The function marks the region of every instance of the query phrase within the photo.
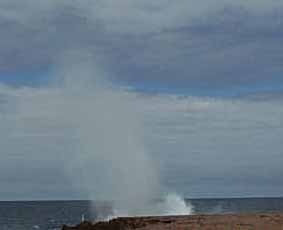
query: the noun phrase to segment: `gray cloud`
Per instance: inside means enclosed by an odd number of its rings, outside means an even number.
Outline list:
[[[282,83],[282,3],[278,1],[221,1],[180,1],[176,2],[152,1],[96,1],[30,1],[3,0],[0,4],[1,39],[0,44],[0,72],[44,71],[50,68],[56,72],[61,65],[70,71],[59,73],[65,77],[72,71],[71,85],[73,90],[92,87],[80,81],[80,76],[99,76],[111,78],[115,81],[146,85],[157,88],[161,85],[189,89],[201,88],[213,89],[264,84],[274,86]],[[283,189],[280,184],[282,155],[282,102],[281,95],[256,94],[236,100],[219,98],[177,97],[165,95],[142,95],[121,90],[120,94],[136,108],[139,115],[146,118],[144,134],[146,147],[159,162],[164,187],[173,188],[189,196],[280,195]],[[81,111],[75,110],[73,106],[81,104],[80,108],[88,114],[104,116],[88,107],[88,97],[61,94],[60,88],[16,88],[0,85],[0,143],[1,147],[0,180],[5,188],[0,194],[3,199],[27,199],[31,196],[39,198],[74,197],[86,198],[89,194],[80,188],[93,191],[88,182],[82,183],[83,173],[90,173],[97,169],[90,164],[84,164],[85,172],[79,168],[61,169],[70,153],[73,157],[79,144],[73,125],[80,122]],[[86,65],[93,65],[107,71],[88,72],[84,67],[85,58],[80,59],[79,69],[60,60],[69,52],[89,54]],[[121,105],[112,94],[108,99],[106,93],[101,99],[113,106]],[[123,111],[119,115],[123,121],[118,126],[128,123]],[[91,140],[86,138],[85,145],[89,147]],[[72,175],[76,186],[68,180]],[[39,175],[28,182],[31,175]],[[53,182],[57,185],[51,189],[49,185]],[[114,136],[119,136],[115,128]],[[16,192],[17,188],[22,188],[21,192]],[[55,172],[57,181],[53,181]],[[88,129],[87,135],[93,133]]]
[[[143,128],[145,148],[157,163],[156,168],[161,176],[164,191],[173,190],[192,197],[263,195],[268,196],[282,195],[283,189],[281,185],[282,169],[282,122],[283,113],[281,101],[268,96],[268,100],[256,100],[250,97],[238,99],[224,99],[189,97],[184,98],[166,95],[157,95],[151,96],[121,91],[124,98],[134,104],[135,112],[145,119]],[[106,165],[95,163],[97,155],[90,152],[83,152],[76,156],[78,149],[87,149],[91,146],[95,146],[94,151],[100,151],[103,146],[110,151],[114,145],[115,149],[123,149],[116,141],[111,142],[111,146],[99,144],[102,138],[96,135],[104,130],[109,139],[119,136],[120,125],[117,124],[109,130],[101,127],[105,122],[101,120],[101,125],[88,123],[93,118],[86,116],[81,119],[80,111],[86,111],[84,106],[97,103],[84,100],[89,97],[74,97],[53,89],[14,88],[1,86],[1,95],[5,95],[5,103],[1,103],[0,110],[0,143],[1,147],[0,180],[3,188],[0,199],[63,198],[88,198],[90,190],[95,198],[108,196],[110,192],[98,193],[103,185],[98,178],[105,170],[100,170]],[[83,142],[79,141],[76,126],[76,122],[81,125],[85,123],[89,124],[86,132],[82,132],[84,138]],[[106,93],[103,97],[103,103],[106,107],[118,105],[116,100],[110,100]],[[96,108],[89,107],[86,114],[92,114],[101,119],[101,111]],[[128,155],[133,166],[135,161]],[[92,160],[84,161],[88,157],[93,156]],[[96,126],[100,127],[97,131],[93,130]],[[98,182],[92,187],[92,181]],[[81,104],[80,110],[75,106]],[[115,160],[121,155],[113,156]],[[103,140],[107,140],[102,132]],[[86,174],[92,177],[82,177]],[[16,192],[21,187],[21,193]],[[127,123],[132,121],[127,118]],[[101,183],[99,189],[97,183]],[[16,191],[8,193],[4,191]],[[106,155],[104,159],[109,160]],[[81,148],[80,143],[85,147]]]
[[[147,84],[169,86],[176,86],[186,88],[220,88],[228,86],[238,86],[258,84],[281,84],[282,62],[282,22],[283,18],[282,3],[276,1],[238,1],[236,5],[233,1],[198,1],[198,3],[190,1],[180,1],[172,3],[161,1],[154,2],[120,1],[62,1],[50,1],[46,2],[30,0],[25,4],[15,1],[2,1],[0,7],[1,36],[0,49],[1,54],[0,65],[2,71],[45,70],[56,63],[57,57],[71,49],[86,49],[93,54],[108,71],[114,80],[136,84]]]
[[[244,99],[238,100],[228,100],[208,98],[190,98],[180,99],[164,97],[150,103],[156,105],[151,108],[150,126],[153,130],[147,134],[147,140],[152,148],[152,152],[161,160],[162,175],[166,175],[164,179],[169,187],[174,187],[192,196],[225,196],[256,195],[260,196],[265,194],[279,196],[282,192],[281,180],[282,172],[280,164],[282,160],[281,146],[282,124],[282,112],[281,107],[282,103],[276,100],[262,101],[252,101]]]

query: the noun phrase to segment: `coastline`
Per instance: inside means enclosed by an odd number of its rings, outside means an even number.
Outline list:
[[[157,216],[135,217],[120,217],[109,221],[93,223],[89,222],[84,222],[76,226],[62,226],[62,230],[130,230],[134,229],[141,230],[262,230],[283,230],[283,212],[276,212],[274,213],[239,214],[226,214],[204,215],[167,216]]]

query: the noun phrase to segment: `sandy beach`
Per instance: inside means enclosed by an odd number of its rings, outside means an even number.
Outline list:
[[[72,230],[70,229],[79,230],[129,230],[133,229],[144,230],[211,230],[283,230],[283,213],[260,213],[256,214],[236,214],[214,215],[199,215],[177,216],[148,217],[123,217],[112,220],[108,222],[99,222],[95,223],[85,222],[75,226],[63,226],[61,230]]]

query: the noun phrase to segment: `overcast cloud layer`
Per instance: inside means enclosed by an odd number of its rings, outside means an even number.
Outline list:
[[[0,71],[45,71],[51,68],[59,56],[67,50],[84,48],[91,52],[108,70],[111,66],[110,76],[116,81],[135,86],[162,87],[167,88],[171,86],[190,90],[201,89],[216,89],[244,87],[250,88],[255,85],[260,89],[278,87],[282,90],[283,81],[281,76],[283,59],[282,38],[283,2],[274,0],[270,1],[234,1],[230,0],[198,1],[132,1],[128,0],[116,1],[111,0],[97,1],[43,1],[30,0],[25,2],[13,0],[1,0],[0,5],[1,39],[0,46]]]
[[[144,118],[144,143],[143,147],[159,164],[156,168],[160,173],[164,191],[175,190],[189,197],[258,196],[278,196],[283,194],[282,178],[283,146],[283,111],[282,107],[283,71],[283,2],[276,0],[202,0],[154,1],[108,0],[86,1],[52,0],[0,0],[0,173],[0,199],[57,199],[90,198],[86,190],[95,191],[95,187],[85,189],[78,184],[81,169],[69,170],[65,160],[71,155],[76,155],[75,136],[67,115],[74,118],[80,111],[70,105],[67,112],[60,110],[62,104],[72,104],[74,97],[59,98],[62,93],[54,81],[54,75],[62,65],[73,75],[77,86],[82,87],[81,76],[87,75],[92,79],[92,73],[78,70],[65,59],[70,53],[83,63],[95,67],[95,79],[110,79],[107,83],[134,105],[135,113]],[[36,78],[40,79],[47,74],[48,84],[28,86]],[[89,164],[84,170],[97,176],[99,170]],[[212,96],[242,94],[249,95],[233,98],[216,98]],[[195,94],[206,94],[210,97],[176,96],[178,91],[186,95]],[[76,103],[88,105],[84,98],[78,97]],[[148,91],[163,91],[163,94],[149,94]],[[11,81],[19,87],[14,87],[6,83]],[[97,109],[94,105],[90,111]]]
[[[136,113],[145,118],[145,124],[143,129],[145,141],[144,147],[157,163],[154,168],[160,171],[163,191],[176,191],[188,197],[275,196],[282,195],[283,190],[282,183],[282,152],[283,118],[282,101],[270,98],[266,100],[256,100],[247,98],[238,100],[191,97],[183,98],[166,95],[147,96],[134,93],[123,92],[124,97],[135,104]],[[91,161],[83,166],[83,172],[78,159],[85,155],[77,152],[77,135],[74,128],[77,124],[72,122],[74,117],[79,116],[81,110],[85,105],[89,106],[88,112],[97,110],[97,103],[83,100],[78,97],[73,101],[74,96],[69,96],[62,98],[61,94],[66,92],[52,89],[14,88],[1,85],[0,122],[1,127],[0,134],[1,158],[0,167],[1,199],[55,199],[90,198],[87,191],[93,191],[92,197],[103,199],[108,193],[97,194],[97,182],[93,176],[101,175],[103,168]],[[110,140],[117,131],[118,123],[115,127],[84,133],[87,139],[99,138],[99,132],[104,132],[109,136],[109,146],[115,144]],[[80,173],[86,173],[90,176],[85,178],[89,182],[85,185]],[[114,106],[115,102],[104,100],[105,107]],[[88,116],[84,116],[83,121],[75,120],[81,123],[87,122]],[[113,124],[120,119],[116,116],[112,116]],[[81,108],[70,106],[75,104],[81,104]],[[99,149],[93,148],[94,153]],[[100,118],[99,111],[96,117]]]

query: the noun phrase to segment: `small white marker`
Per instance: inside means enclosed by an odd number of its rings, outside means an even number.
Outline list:
[[[85,221],[85,217],[83,213],[81,217],[81,222],[84,222]]]

